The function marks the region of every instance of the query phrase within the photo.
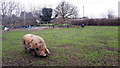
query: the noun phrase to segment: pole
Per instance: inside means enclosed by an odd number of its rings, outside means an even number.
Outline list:
[[[84,16],[84,7],[86,6],[83,6],[83,18]]]
[[[25,10],[24,12],[24,27],[25,25]]]

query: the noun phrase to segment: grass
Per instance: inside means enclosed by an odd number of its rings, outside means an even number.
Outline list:
[[[9,31],[3,32],[2,39],[2,47],[3,53],[2,51],[3,59],[3,66],[7,66],[5,65],[12,66],[18,66],[16,65],[25,66],[118,66],[117,56],[118,54],[118,50],[117,52],[118,46],[118,27],[116,26],[86,26],[86,27],[82,29],[83,28],[77,29],[79,28],[69,28],[51,29],[45,29],[41,31],[35,31],[23,30]],[[22,35],[29,34],[27,33],[38,35],[42,37],[45,41],[47,45],[48,50],[49,49],[51,53],[49,57],[43,58],[37,57],[33,57],[31,54],[24,52],[24,48],[23,50],[22,45],[21,38],[24,36]]]

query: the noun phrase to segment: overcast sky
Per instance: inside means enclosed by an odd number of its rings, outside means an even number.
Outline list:
[[[85,6],[84,11],[85,9],[84,15],[90,17],[91,18],[95,18],[106,17],[106,14],[108,10],[112,10],[116,13],[113,14],[118,15],[118,3],[120,0],[17,0],[21,3],[24,4],[24,5],[27,11],[30,7],[34,6],[38,6],[52,8],[54,9],[59,3],[59,2],[64,1],[68,2],[72,4],[77,7],[78,7],[79,12],[79,16],[82,17],[83,15],[83,6]]]

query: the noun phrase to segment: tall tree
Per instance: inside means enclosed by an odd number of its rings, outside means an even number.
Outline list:
[[[108,10],[107,14],[108,18],[109,19],[113,19],[114,17],[114,11],[112,10]]]
[[[57,17],[57,14],[54,13],[54,18],[52,18],[53,14],[53,9],[51,8],[45,8],[47,7],[41,8],[40,6],[36,7],[38,6],[34,7],[31,7],[31,11],[34,16],[35,17],[40,18],[38,20],[43,22],[43,20],[45,24],[47,22],[48,23],[49,22]]]
[[[12,15],[18,16],[16,15],[19,15],[22,9],[21,7],[22,7],[19,2],[12,0],[0,0],[0,13],[2,16],[2,25],[7,25],[8,26],[13,23],[13,22],[12,18],[13,20]],[[14,21],[14,23],[15,23],[15,22]]]
[[[76,7],[69,3],[64,1],[60,2],[56,8],[56,12],[60,15],[59,16],[63,18],[65,22],[65,18],[69,18],[70,16],[70,18],[77,17],[78,13],[78,11],[77,7]]]
[[[42,15],[42,8],[39,6],[32,6],[30,9],[30,10],[35,17],[38,17]]]
[[[43,7],[42,12],[43,16],[42,14],[41,18],[43,21],[48,21],[49,22],[54,19],[59,15],[57,14],[53,17],[55,18],[51,18],[52,16],[53,9],[51,8],[44,8]]]
[[[1,15],[6,15],[7,13],[8,2],[4,1],[6,0],[1,0],[0,3],[0,5]]]
[[[6,15],[11,17],[13,13],[14,14],[16,15],[16,13],[20,13],[20,9],[21,7],[20,3],[17,2],[12,0],[1,0],[0,3],[0,7],[1,15],[5,16]],[[19,10],[19,11],[18,12],[18,10]]]

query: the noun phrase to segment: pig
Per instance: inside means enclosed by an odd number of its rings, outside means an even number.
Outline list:
[[[43,38],[39,36],[32,34],[27,34],[23,36],[22,40],[23,44],[23,49],[24,47],[25,51],[29,51],[27,52],[32,53],[33,56],[42,56],[46,57],[48,53],[49,55],[50,53],[51,52],[47,49],[46,44]]]

